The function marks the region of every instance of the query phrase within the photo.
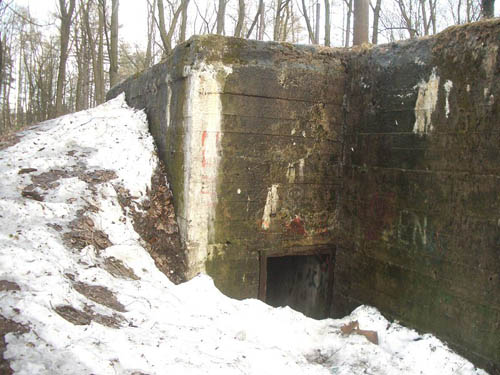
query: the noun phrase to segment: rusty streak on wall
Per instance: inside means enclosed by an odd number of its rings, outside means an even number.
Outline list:
[[[222,291],[236,298],[256,297],[259,290],[259,264],[269,255],[311,254],[336,250],[336,260],[332,316],[344,315],[361,303],[374,305],[387,315],[423,331],[431,331],[478,364],[495,373],[500,365],[500,133],[498,118],[500,107],[500,22],[496,20],[451,28],[434,37],[368,48],[335,49],[253,41],[215,36],[196,37],[178,47],[169,59],[137,77],[133,77],[110,91],[109,98],[125,90],[129,104],[146,110],[161,157],[166,163],[180,229],[191,255],[191,270],[208,272]]]

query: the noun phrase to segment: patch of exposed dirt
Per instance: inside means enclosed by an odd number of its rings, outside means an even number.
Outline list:
[[[140,278],[136,276],[133,270],[125,265],[124,265],[122,261],[116,258],[112,257],[107,257],[102,265],[102,269],[103,268],[115,277],[120,278],[126,279],[139,280]]]
[[[185,249],[181,240],[174,210],[172,193],[167,185],[166,176],[163,165],[161,163],[153,174],[151,188],[147,193],[147,198],[141,206],[136,209],[136,204],[132,202],[133,198],[127,190],[121,187],[115,187],[117,192],[119,201],[123,209],[129,209],[133,217],[133,224],[134,228],[141,237],[145,243],[146,248],[154,260],[159,270],[166,274],[169,279],[176,284],[186,281],[186,258]]]
[[[91,190],[95,190],[95,185],[107,182],[116,178],[117,178],[116,172],[112,170],[87,170],[84,163],[80,162],[68,169],[55,169],[35,175],[30,175],[32,183],[24,188],[22,192],[22,196],[39,201],[44,201],[43,192],[57,188],[60,185],[59,180],[66,178],[71,178],[76,177],[88,184]],[[23,168],[19,170],[18,174],[29,174],[38,171],[34,168]]]
[[[38,201],[44,201],[44,197],[38,192],[34,185],[29,185],[23,189],[21,193],[22,196],[26,198],[32,199]]]
[[[17,335],[23,334],[29,332],[29,328],[23,325],[19,324],[0,315],[0,352],[1,356],[0,363],[0,374],[10,375],[14,373],[10,366],[9,361],[4,358],[4,354],[6,350],[7,346],[6,342],[5,337],[8,333],[19,334]]]
[[[0,135],[0,150],[2,150],[12,146],[18,143],[22,138],[20,135],[13,133],[9,134]]]
[[[26,174],[34,172],[38,171],[37,170],[36,168],[23,168],[18,171],[18,174]]]
[[[100,314],[95,313],[90,306],[85,306],[84,311],[76,309],[72,306],[68,305],[61,305],[54,308],[54,311],[67,321],[75,325],[89,325],[93,321],[102,325],[112,328],[120,328],[125,320],[124,317],[119,314],[114,314],[111,316],[107,316]]]
[[[70,231],[63,234],[63,242],[68,247],[80,250],[89,245],[93,245],[98,250],[102,250],[112,245],[107,234],[102,231],[95,228],[95,225],[92,219],[84,215],[86,210],[80,210],[77,215],[77,218],[69,224]],[[91,210],[90,206],[87,210]]]
[[[17,283],[5,280],[0,280],[0,291],[19,291],[21,290],[18,284]]]
[[[107,288],[103,286],[94,285],[90,285],[82,282],[74,282],[73,286],[75,290],[89,299],[99,304],[103,305],[116,311],[122,312],[126,312],[125,307],[119,302],[114,294]]]

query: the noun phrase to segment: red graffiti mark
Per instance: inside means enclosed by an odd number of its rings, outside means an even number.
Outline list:
[[[294,234],[303,235],[307,235],[307,230],[306,232],[304,223],[305,224],[302,219],[298,216],[296,216],[293,220],[292,219],[288,225],[287,223],[287,233]]]
[[[205,168],[207,164],[207,163],[205,155],[205,145],[206,139],[208,134],[207,131],[203,131],[202,136],[202,167]]]

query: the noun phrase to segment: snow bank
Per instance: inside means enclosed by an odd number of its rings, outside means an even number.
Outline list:
[[[175,286],[156,267],[133,228],[129,212],[120,205],[117,191],[126,188],[138,203],[143,200],[158,162],[144,113],[127,108],[123,96],[94,109],[48,121],[25,133],[21,142],[0,152],[0,313],[4,320],[24,329],[12,329],[5,336],[7,347],[4,356],[16,374],[295,374],[485,374],[457,355],[431,335],[421,335],[383,318],[376,309],[361,306],[345,319],[316,321],[288,308],[272,308],[257,300],[236,301],[222,295],[208,276],[201,275],[187,283]],[[379,345],[374,345],[361,335],[342,336],[340,327],[357,319],[361,328],[378,331]]]

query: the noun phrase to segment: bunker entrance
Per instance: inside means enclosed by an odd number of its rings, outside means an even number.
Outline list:
[[[285,256],[270,256],[265,258],[265,265],[261,260],[261,266],[265,266],[264,272],[261,272],[261,294],[266,303],[275,307],[288,306],[312,318],[321,319],[328,317],[331,307],[333,288],[333,253],[324,254]]]

